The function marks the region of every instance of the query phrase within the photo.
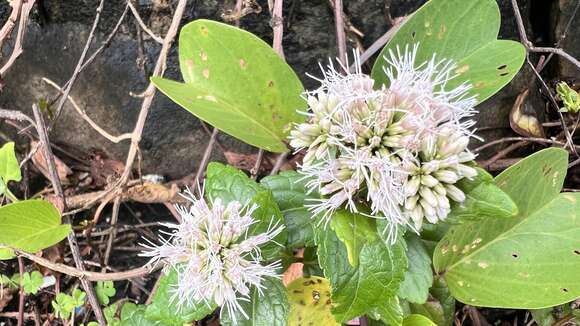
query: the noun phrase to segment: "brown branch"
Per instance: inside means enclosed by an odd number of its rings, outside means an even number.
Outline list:
[[[0,31],[0,50],[2,49],[4,41],[8,38],[12,31],[15,25],[21,10],[23,0],[14,0],[9,3],[12,9],[10,16]]]
[[[129,10],[129,6],[127,5],[124,10],[112,31],[107,37],[105,41],[103,41],[100,47],[84,62],[79,70],[79,73],[88,67],[96,58],[102,51],[109,46],[120,27]],[[71,78],[64,84],[63,88],[66,88],[74,80]]]
[[[36,256],[32,254],[20,251],[17,251],[17,254],[53,271],[79,278],[82,281],[92,282],[99,281],[117,281],[126,280],[139,277],[144,277],[150,273],[160,269],[164,266],[160,265],[150,269],[145,267],[141,267],[123,272],[105,273],[94,272],[83,270],[59,263],[54,263],[44,258]]]
[[[339,57],[339,61],[343,63],[345,66],[349,63],[347,62],[346,43],[346,36],[344,28],[343,13],[343,0],[334,0],[334,12],[336,32],[336,38],[338,50]]]
[[[24,312],[25,294],[23,284],[22,286],[23,275],[25,271],[24,269],[24,265],[23,261],[21,257],[18,257],[18,263],[20,279],[19,299],[18,312],[19,313],[17,322],[17,326],[21,326],[23,325],[24,317]]]
[[[80,107],[72,97],[69,94],[67,98],[75,110],[81,117],[84,120],[96,131],[101,135],[106,138],[110,141],[114,143],[118,143],[123,140],[127,139],[131,139],[131,134],[127,133],[117,136],[113,136],[101,127],[88,116],[84,110],[80,108]],[[64,96],[64,90],[54,82],[52,80],[43,77],[42,80],[60,92],[61,95]]]
[[[376,53],[380,51],[383,47],[396,33],[399,29],[407,20],[408,15],[395,21],[395,25],[394,25],[384,34],[379,38],[368,48],[360,55],[360,64],[362,65]],[[354,71],[356,63],[354,63],[349,67],[350,71]]]
[[[196,173],[193,186],[195,188],[198,184],[204,173],[206,167],[210,159],[219,131],[217,128],[214,128],[207,146],[199,166]]]
[[[283,36],[283,29],[284,21],[282,12],[283,6],[283,0],[275,0],[272,13],[273,38],[273,42],[272,46],[278,55],[284,59],[285,57],[282,44]]]
[[[95,34],[96,28],[100,20],[101,13],[104,5],[104,0],[100,0],[98,7],[96,9],[96,13],[95,18],[88,37],[80,57],[69,81],[64,87],[64,94],[60,99],[56,107],[54,118],[49,129],[50,131],[58,119],[61,113],[65,103],[72,88],[81,70],[85,57],[87,54]]]
[[[555,108],[559,116],[565,136],[566,136],[567,142],[566,146],[569,146],[574,154],[578,157],[580,156],[577,152],[571,135],[569,131],[566,127],[566,124],[563,116],[559,109],[556,99],[536,68],[531,62],[529,56],[529,52],[533,52],[531,48],[534,48],[533,44],[529,41],[527,37],[525,28],[521,14],[516,0],[510,0],[513,8],[520,37],[521,42],[525,47],[527,51],[526,61],[540,82],[542,87],[547,94],[552,104]],[[580,68],[580,64],[578,67]]]
[[[141,139],[146,120],[156,91],[154,84],[150,83],[145,91],[141,107],[135,127],[132,133],[132,138],[130,148],[128,152],[125,164],[125,168],[118,184],[123,186],[127,182],[131,173],[133,164],[137,154],[139,143]],[[164,39],[162,48],[158,57],[153,74],[154,77],[158,77],[163,76],[166,66],[167,55],[177,33],[181,19],[183,15],[187,1],[185,0],[179,0],[173,16],[171,24],[167,33]]]
[[[147,33],[153,40],[160,44],[163,44],[163,39],[151,31],[143,21],[139,14],[137,10],[134,6],[131,0],[127,0],[127,4],[129,7],[131,11],[137,22],[143,31]]]
[[[270,175],[276,175],[280,170],[290,152],[288,151],[283,153],[282,153],[277,156],[275,163],[270,173]]]
[[[59,206],[62,208],[62,212],[66,210],[66,202],[63,190],[56,169],[54,156],[52,153],[44,120],[38,107],[35,103],[32,107],[36,122],[37,130],[43,153],[45,160],[47,163],[52,185],[59,202]],[[81,279],[81,283],[87,295],[90,304],[100,325],[105,326],[106,322],[95,292],[94,289],[89,281]],[[76,265],[79,270],[84,270],[84,265],[81,257],[79,248],[74,233],[70,232],[67,236],[68,243]],[[63,221],[68,224],[72,224],[70,218],[67,216],[63,216]]]
[[[34,5],[35,0],[26,0],[21,8],[18,30],[13,50],[9,58],[5,64],[0,68],[0,77],[4,77],[6,73],[14,63],[16,60],[23,52],[22,45],[27,26],[29,15],[31,10]]]

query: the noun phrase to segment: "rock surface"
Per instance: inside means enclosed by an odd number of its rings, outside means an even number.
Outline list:
[[[0,98],[0,106],[29,112],[33,102],[48,98],[54,98],[56,91],[41,81],[41,77],[46,77],[62,85],[71,75],[87,38],[98,1],[94,0],[41,1],[29,27],[23,54],[5,77],[5,86]],[[141,100],[129,94],[142,92],[147,84],[147,77],[152,68],[160,47],[144,33],[139,41],[135,19],[129,14],[111,45],[80,76],[70,94],[92,118],[113,135],[132,131],[137,117]],[[161,174],[172,179],[194,172],[209,139],[198,120],[159,93],[156,98],[147,121],[141,145],[143,172]],[[289,0],[285,2],[284,14],[285,20],[284,51],[289,64],[296,70],[306,87],[316,87],[316,82],[307,77],[306,73],[319,74],[318,62],[337,56],[333,12],[327,0]],[[366,48],[391,27],[394,18],[408,14],[420,6],[425,0],[345,0],[345,12],[353,26],[365,35],[357,39]],[[68,144],[83,150],[95,148],[105,151],[115,158],[123,160],[129,143],[112,144],[91,129],[76,113],[68,103],[51,136],[54,141]],[[524,70],[512,84],[481,106],[478,120],[487,141],[510,132],[507,115],[518,93],[528,85],[530,74]],[[139,0],[139,9],[145,21],[156,34],[163,35],[170,22],[172,6],[168,0]],[[219,20],[233,8],[235,1],[217,0],[190,1],[183,23],[200,18]],[[242,27],[260,36],[267,42],[271,42],[270,17],[266,1],[258,1],[262,12],[249,14],[241,19]],[[113,2],[106,1],[94,48],[99,45],[116,23],[124,8],[123,1]],[[501,38],[517,39],[517,32],[509,0],[498,0],[502,11]],[[226,148],[243,153],[252,153],[256,150],[224,135],[220,139]],[[177,52],[175,47],[170,54],[166,76],[173,79],[180,79],[177,60]],[[530,9],[531,0],[519,1],[525,16]],[[2,4],[0,15],[7,17],[6,4]],[[14,129],[1,126],[2,130],[14,136]],[[216,148],[213,159],[224,159]],[[351,46],[357,40],[349,33]],[[574,36],[580,38],[580,30]]]

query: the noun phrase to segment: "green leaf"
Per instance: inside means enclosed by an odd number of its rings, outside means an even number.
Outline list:
[[[54,310],[56,316],[64,319],[68,319],[74,309],[83,305],[86,294],[82,291],[76,288],[73,292],[72,296],[62,292],[58,293],[55,298],[51,303]]]
[[[115,296],[116,292],[113,281],[98,281],[95,290],[100,303],[104,305],[108,305],[111,297]]]
[[[34,253],[51,246],[64,239],[71,230],[70,225],[63,225],[58,210],[49,202],[42,200],[27,200],[14,203],[0,207],[0,240],[0,244],[7,246],[16,248],[27,252]]]
[[[556,148],[550,148],[542,150],[531,155],[509,168],[499,175],[495,179],[497,185],[511,197],[518,207],[520,215],[528,215],[543,207],[559,195],[565,179],[568,161],[568,155],[566,151]]]
[[[294,171],[284,171],[278,175],[265,177],[259,182],[265,187],[271,190],[275,200],[278,205],[285,220],[288,233],[288,239],[286,247],[292,249],[309,246],[314,246],[314,241],[313,220],[312,215],[305,206],[308,200],[319,198],[318,193],[313,193],[307,194],[306,181],[302,175]]]
[[[0,147],[0,176],[5,186],[10,181],[14,181],[19,182],[21,179],[21,173],[19,165],[15,154],[14,147],[14,142],[9,142]],[[2,194],[1,190],[0,194]]]
[[[216,307],[215,304],[210,304],[203,302],[196,303],[191,305],[185,304],[178,307],[173,291],[177,285],[177,272],[172,268],[168,275],[161,276],[158,289],[153,296],[151,303],[146,307],[145,316],[148,320],[158,322],[166,326],[181,326],[186,323],[189,323],[195,320],[201,320],[214,311]]]
[[[421,304],[426,302],[429,294],[429,288],[431,287],[433,280],[433,276],[431,266],[431,259],[420,238],[414,234],[408,233],[405,238],[407,244],[407,248],[406,252],[409,266],[398,292],[398,296],[408,301]]]
[[[363,245],[359,253],[357,266],[353,267],[348,260],[347,250],[334,231],[328,228],[317,233],[318,255],[319,263],[323,270],[326,278],[330,280],[332,288],[333,313],[337,321],[345,322],[357,316],[363,315],[382,305],[385,301],[396,295],[399,285],[403,278],[407,265],[404,246],[401,240],[390,246],[379,239]]]
[[[580,281],[576,272],[580,269],[580,221],[578,217],[580,193],[560,193],[567,170],[567,152],[561,149],[551,148],[536,153],[512,166],[497,177],[496,182],[519,206],[519,216],[506,219],[489,219],[453,227],[435,249],[434,264],[436,271],[443,274],[454,297],[469,305],[492,307],[538,309],[569,302],[580,296]]]
[[[420,314],[428,318],[438,325],[443,326],[450,326],[453,324],[455,312],[455,300],[451,295],[446,285],[445,281],[441,278],[436,278],[432,287],[430,290],[430,296],[427,302],[421,304],[409,303],[409,309],[412,314]]]
[[[393,326],[398,326],[402,325],[403,319],[403,311],[397,296],[393,296],[387,300],[384,300],[375,310],[371,312],[370,316],[375,319],[383,321],[386,325]]]
[[[37,271],[33,271],[32,273],[25,272],[22,276],[21,284],[22,284],[25,293],[28,294],[36,294],[40,288],[43,284],[44,283],[42,274],[41,273]]]
[[[7,260],[15,258],[16,256],[14,252],[11,248],[8,248],[0,246],[0,260]]]
[[[120,326],[154,326],[159,324],[148,320],[145,317],[146,306],[142,305],[137,305],[133,303],[124,303],[121,310],[121,315]]]
[[[466,194],[466,199],[462,204],[453,203],[451,212],[448,217],[449,222],[456,222],[475,221],[487,218],[505,218],[517,216],[518,208],[509,195],[500,189],[495,183],[492,176],[484,170],[480,168],[476,168],[479,175],[472,180],[466,179],[460,180],[457,185]]]
[[[343,209],[334,212],[329,226],[335,231],[337,237],[346,245],[348,261],[352,266],[356,266],[358,262],[360,252],[364,244],[373,242],[378,239],[376,228],[375,220],[359,214],[353,213]]]
[[[298,77],[286,62],[275,53],[271,47],[253,34],[232,26],[208,20],[196,20],[183,27],[179,39],[179,51],[180,67],[185,84],[160,78],[152,78],[152,82],[165,94],[191,113],[221,130],[252,145],[274,152],[283,152],[287,150],[285,143],[292,124],[301,122],[305,118],[296,112],[305,108],[305,101],[301,97],[303,87]]]
[[[500,14],[496,0],[430,0],[409,17],[382,51],[372,69],[372,75],[377,87],[383,84],[387,84],[387,78],[383,70],[388,64],[383,57],[389,54],[389,50],[396,52],[398,47],[403,51],[407,45],[411,47],[418,43],[419,47],[415,63],[416,67],[431,59],[434,54],[440,59],[451,59],[458,65],[455,72],[458,76],[450,81],[445,88],[450,89],[454,88],[465,81],[469,81],[474,86],[470,93],[477,96],[478,102],[482,102],[497,92],[510,81],[520,69],[525,59],[525,49],[521,44],[513,41],[497,40],[500,24]]]
[[[414,314],[407,317],[403,320],[403,326],[436,326],[438,325],[434,323],[426,317],[422,315]]]
[[[546,308],[544,309],[538,309],[532,310],[530,311],[534,320],[538,326],[550,326],[554,325],[557,321],[553,314],[552,313],[553,309],[551,308]]]
[[[248,236],[264,233],[270,229],[272,225],[284,223],[284,219],[273,197],[272,192],[248,177],[245,173],[235,168],[219,163],[213,162],[208,165],[205,188],[206,196],[213,200],[220,198],[226,203],[233,201],[237,201],[243,204],[254,203],[259,207],[253,212],[252,217],[259,222],[253,224],[249,229]],[[277,243],[282,244],[286,242],[287,236],[287,231],[285,230],[274,238],[274,242],[267,243],[261,248],[263,256],[265,260],[274,260],[279,258],[282,248]]]
[[[234,319],[229,314],[227,310],[223,310],[220,321],[223,326],[235,325],[238,326],[286,326],[288,322],[289,305],[286,290],[280,279],[272,278],[265,278],[262,284],[264,287],[262,296],[257,289],[253,287],[249,302],[239,302],[249,318],[247,320],[241,313],[237,312]]]
[[[112,304],[112,305],[105,307],[103,310],[104,315],[107,322],[107,326],[121,326],[121,321],[116,317],[118,308],[117,304]]]

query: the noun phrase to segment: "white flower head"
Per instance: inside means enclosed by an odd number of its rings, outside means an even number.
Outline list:
[[[203,190],[198,198],[189,189],[184,196],[192,204],[188,207],[175,206],[182,220],[180,224],[165,224],[171,230],[167,239],[160,235],[161,245],[148,244],[141,256],[152,257],[147,265],[153,265],[162,261],[166,264],[166,271],[171,268],[176,271],[178,281],[172,297],[179,307],[189,304],[203,302],[207,304],[214,303],[224,308],[234,319],[236,311],[248,318],[247,314],[240,305],[240,301],[248,301],[251,288],[256,288],[260,294],[263,288],[262,282],[265,277],[279,277],[277,270],[282,266],[279,261],[263,266],[260,246],[272,241],[284,229],[283,225],[272,224],[265,233],[251,236],[247,234],[249,227],[257,221],[252,216],[258,205],[243,205],[236,201],[225,203],[219,198],[212,201],[210,206],[203,196]]]
[[[311,191],[317,191],[322,197],[309,205],[313,214],[326,224],[337,209],[343,208],[373,217],[387,220],[388,238],[395,242],[398,226],[405,226],[417,232],[424,218],[433,223],[444,219],[451,209],[447,197],[462,202],[461,196],[453,184],[463,177],[471,177],[475,170],[464,164],[474,158],[466,149],[474,122],[469,118],[475,113],[476,98],[469,95],[472,86],[467,82],[453,88],[447,86],[455,76],[456,67],[452,60],[438,59],[434,55],[427,62],[416,64],[418,45],[392,51],[385,58],[390,67],[384,70],[390,85],[376,90],[374,80],[361,72],[359,56],[355,52],[355,72],[348,71],[346,63],[340,65],[344,73],[337,71],[331,62],[323,72],[320,88],[306,93],[309,109],[307,121],[299,125],[291,132],[290,145],[296,149],[306,151],[300,170],[307,181],[306,186]],[[432,189],[420,183],[412,194],[418,175],[431,174],[421,179],[434,187],[436,177],[445,184],[445,193],[441,195],[440,203],[435,202],[438,197],[430,196]],[[453,179],[449,170],[457,175]],[[440,185],[436,190],[443,192]]]
[[[437,58],[435,54],[428,61],[417,64],[416,59],[419,45],[415,44],[411,50],[407,45],[402,53],[399,47],[395,51],[389,49],[389,55],[384,57],[389,65],[384,71],[389,81],[389,87],[386,91],[392,106],[408,112],[401,122],[403,127],[412,132],[413,137],[409,140],[411,144],[416,146],[423,139],[437,133],[442,125],[450,126],[465,134],[472,134],[471,129],[475,123],[471,118],[475,113],[474,107],[477,103],[475,96],[470,96],[469,92],[472,87],[467,81],[452,89],[448,88],[448,83],[456,77],[457,67],[453,60]]]

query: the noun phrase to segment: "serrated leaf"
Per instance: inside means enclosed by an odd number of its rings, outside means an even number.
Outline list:
[[[330,222],[330,227],[335,232],[337,237],[346,245],[348,261],[353,266],[358,265],[359,254],[365,244],[373,242],[378,239],[376,224],[374,219],[342,209],[334,213]]]
[[[312,215],[306,207],[308,199],[314,199],[319,198],[319,195],[314,193],[308,194],[305,184],[304,176],[294,171],[284,171],[278,175],[265,177],[259,182],[265,187],[271,190],[275,200],[279,207],[285,219],[288,235],[287,248],[293,249],[303,247],[314,246],[314,234],[312,222]]]
[[[293,281],[287,286],[287,290],[290,307],[288,325],[326,325],[331,326],[340,324],[336,322],[331,312],[332,301],[331,300],[330,285],[328,280],[321,277],[314,276],[299,278]]]
[[[0,244],[7,246],[16,248],[27,252],[34,253],[51,246],[59,242],[66,237],[71,230],[70,224],[61,225],[61,219],[58,210],[49,202],[42,200],[27,200],[14,203],[0,207],[0,240]]]
[[[145,316],[148,320],[161,323],[166,326],[181,326],[186,323],[196,320],[201,320],[214,311],[217,306],[203,302],[195,304],[183,304],[178,308],[177,302],[174,296],[174,291],[177,284],[177,275],[176,271],[172,269],[169,274],[161,276],[159,286],[152,299],[151,304],[147,305],[145,312]]]
[[[516,217],[505,219],[490,219],[453,227],[435,249],[434,264],[436,271],[443,274],[452,293],[457,299],[471,305],[493,307],[539,309],[568,302],[580,296],[580,280],[577,276],[580,264],[580,221],[578,217],[580,193],[560,193],[567,170],[567,152],[561,149],[551,148],[538,152],[519,162],[496,177],[496,182],[518,205],[520,214]]]
[[[493,0],[431,0],[421,7],[411,16],[407,20],[385,47],[379,56],[372,69],[372,75],[377,87],[383,84],[387,84],[387,78],[383,70],[388,64],[384,58],[391,50],[396,52],[398,46],[402,50],[408,45],[420,44],[415,62],[416,66],[431,59],[434,54],[440,59],[452,59],[457,65],[457,69],[453,72],[458,75],[444,87],[449,90],[466,81],[470,82],[474,86],[470,93],[477,96],[478,102],[482,102],[498,91],[510,81],[520,69],[525,58],[525,49],[521,44],[513,41],[497,40],[500,24],[500,14],[497,3]]]
[[[223,326],[228,326],[232,325],[241,326],[286,326],[288,322],[289,305],[286,290],[280,279],[272,278],[265,278],[262,284],[264,287],[262,296],[255,287],[252,291],[249,302],[239,302],[249,318],[247,320],[241,313],[237,312],[234,319],[229,315],[227,310],[223,310],[220,322]]]
[[[305,102],[301,97],[303,86],[295,73],[285,61],[277,55],[271,47],[253,34],[229,25],[207,20],[196,20],[182,27],[179,38],[179,53],[180,67],[185,84],[160,78],[152,78],[152,82],[165,94],[194,115],[223,131],[252,145],[274,152],[283,152],[287,150],[285,143],[292,124],[301,122],[305,118],[296,112],[306,107]]]
[[[277,224],[280,225],[284,223],[284,219],[273,197],[272,192],[248,177],[245,173],[235,168],[219,163],[213,162],[208,165],[205,187],[206,195],[212,199],[220,198],[226,203],[233,201],[238,201],[243,204],[255,203],[259,207],[253,212],[252,217],[259,222],[253,224],[249,229],[248,236],[264,233],[272,226]],[[274,238],[274,242],[269,242],[262,247],[262,253],[265,260],[274,260],[279,258],[280,252],[283,248],[278,245],[286,242],[287,236],[287,230],[283,230],[279,235]]]
[[[154,326],[159,324],[148,320],[145,317],[146,306],[142,305],[137,305],[131,302],[123,304],[121,311],[121,315],[120,326]]]
[[[407,266],[404,246],[400,240],[391,246],[386,245],[381,239],[363,245],[359,253],[357,268],[350,265],[345,245],[341,242],[333,230],[328,228],[317,233],[318,255],[319,263],[323,270],[326,278],[330,280],[332,288],[332,300],[334,304],[333,313],[337,321],[345,322],[357,316],[363,315],[378,307],[391,297],[395,295],[402,280]]]
[[[426,302],[429,294],[429,288],[431,287],[433,280],[433,276],[431,266],[431,259],[420,238],[413,234],[408,234],[405,236],[407,247],[406,253],[409,267],[405,274],[404,282],[402,282],[398,292],[398,296],[411,302],[421,304]]]
[[[379,320],[390,326],[398,326],[402,325],[404,314],[398,298],[397,296],[393,296],[387,300],[385,300],[376,308],[370,314],[375,320]]]

